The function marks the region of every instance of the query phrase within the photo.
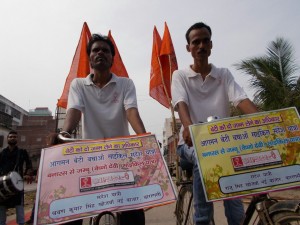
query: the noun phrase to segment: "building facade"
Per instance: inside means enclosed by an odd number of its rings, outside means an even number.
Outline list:
[[[7,137],[8,133],[12,130],[16,130],[17,126],[21,126],[23,122],[24,117],[28,116],[29,113],[25,110],[11,101],[4,97],[4,96],[0,95],[0,151],[7,146]]]
[[[47,107],[39,107],[29,111],[28,116],[24,116],[23,123],[21,126],[17,126],[18,138],[19,138],[18,142],[21,147],[27,150],[32,161],[33,167],[36,169],[38,166],[42,149],[47,147],[47,138],[50,133],[54,133],[56,130],[56,120],[53,118],[52,113]]]

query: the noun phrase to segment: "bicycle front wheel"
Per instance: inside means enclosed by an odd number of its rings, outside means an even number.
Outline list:
[[[300,212],[299,210],[296,212],[289,212],[291,211],[280,212],[272,216],[272,221],[273,219],[274,224],[279,225],[300,225]]]
[[[100,213],[95,219],[95,221],[94,225],[117,225],[117,221],[115,215],[113,213],[109,212],[102,212],[104,213]]]
[[[186,185],[182,186],[179,193],[178,198],[176,205],[176,209],[175,214],[176,212],[177,225],[193,225],[194,206],[193,205],[193,192],[192,185]]]

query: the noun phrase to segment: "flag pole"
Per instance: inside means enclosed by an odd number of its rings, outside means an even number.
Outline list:
[[[176,151],[178,139],[178,133],[177,129],[175,116],[173,104],[172,103],[169,95],[168,94],[164,79],[163,74],[161,63],[158,55],[158,60],[160,69],[160,73],[164,90],[166,94],[166,96],[170,106],[172,118],[172,130],[174,138],[175,147],[175,151]],[[176,166],[175,164],[176,171],[176,176],[177,180],[178,180],[182,179],[179,176],[179,158],[177,154],[176,155]],[[170,72],[170,82],[171,80],[171,75],[172,77],[171,70],[172,72],[171,65],[171,60],[170,55],[168,55]]]
[[[176,141],[177,139],[177,133],[178,133],[177,129],[175,116],[174,112],[174,108],[172,103],[170,99],[170,101],[171,111],[173,123],[174,128],[173,129],[173,133],[175,136]],[[170,82],[172,79],[172,71],[171,64],[172,66],[171,61],[171,57],[172,56],[168,55],[170,72]],[[165,88],[166,90],[166,87]]]
[[[172,127],[173,135],[177,135],[176,123],[174,111],[174,107],[173,106],[169,95],[168,94],[164,79],[163,74],[161,63],[159,58],[158,56],[158,60],[160,69],[160,73],[161,77],[164,90],[168,101],[170,106],[172,117],[172,121],[173,125]],[[170,79],[171,77],[171,66],[170,55],[167,57],[169,57],[170,73]],[[171,82],[171,79],[170,80]]]
[[[171,111],[173,124],[172,130],[173,129],[174,140],[175,146],[175,150],[177,149],[177,145],[179,137],[177,136],[179,136],[177,128],[176,120],[174,110],[173,103],[172,105],[170,100]],[[176,166],[175,164],[176,171],[176,175],[177,181],[181,179],[181,177],[179,175],[179,158],[177,154],[176,155]],[[170,75],[170,83],[172,80],[172,76],[171,57],[172,56],[168,55],[170,72],[169,77]]]

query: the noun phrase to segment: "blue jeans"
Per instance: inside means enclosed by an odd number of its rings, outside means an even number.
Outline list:
[[[205,195],[200,175],[199,169],[197,165],[197,159],[195,155],[194,148],[192,147],[190,148],[186,145],[179,145],[177,148],[177,153],[183,161],[193,164],[193,181],[194,203],[195,212],[194,217],[194,221],[196,225],[209,225],[210,222],[213,216],[213,202],[206,202]],[[227,221],[229,225],[239,225],[243,221],[244,215],[244,210],[242,202],[240,199],[234,199],[232,200],[224,200],[223,202],[225,210],[225,214]]]
[[[17,205],[15,206],[16,212],[16,220],[17,224],[22,225],[24,225],[25,221],[24,216],[24,207],[22,203],[21,205]],[[1,204],[0,209],[0,225],[6,225],[6,212],[7,210],[6,206],[2,206]]]

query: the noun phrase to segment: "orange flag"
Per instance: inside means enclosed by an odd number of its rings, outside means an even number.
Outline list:
[[[172,74],[174,70],[178,69],[176,57],[169,30],[165,22],[165,27],[163,39],[161,40],[156,28],[154,26],[153,39],[152,59],[151,63],[150,86],[150,96],[157,100],[161,104],[168,108],[170,107],[171,99],[171,82]]]
[[[162,66],[160,60],[160,56],[159,58],[161,47],[161,38],[155,26],[154,25],[153,36],[153,42],[152,51],[151,66],[150,79],[150,83],[149,92],[150,96],[166,107],[169,108],[170,105],[169,100],[165,93],[164,81],[163,79],[162,70]]]
[[[91,69],[89,63],[89,58],[86,52],[86,47],[91,35],[90,31],[86,22],[83,25],[83,26],[79,42],[77,46],[76,50],[69,73],[66,79],[65,84],[62,95],[58,101],[57,105],[58,107],[67,108],[67,103],[68,99],[69,89],[71,83],[74,78],[86,77],[91,71]]]
[[[178,67],[178,66],[174,48],[169,30],[166,21],[165,23],[164,34],[163,36],[161,48],[160,53],[160,59],[162,67],[163,75],[163,77],[166,89],[167,95],[170,99],[171,97],[171,89],[172,73],[179,68]]]
[[[124,64],[123,63],[122,59],[119,52],[116,44],[111,34],[111,32],[109,29],[108,37],[112,42],[114,45],[115,49],[115,53],[113,65],[112,64],[111,72],[117,75],[117,76],[124,77],[129,77]]]

